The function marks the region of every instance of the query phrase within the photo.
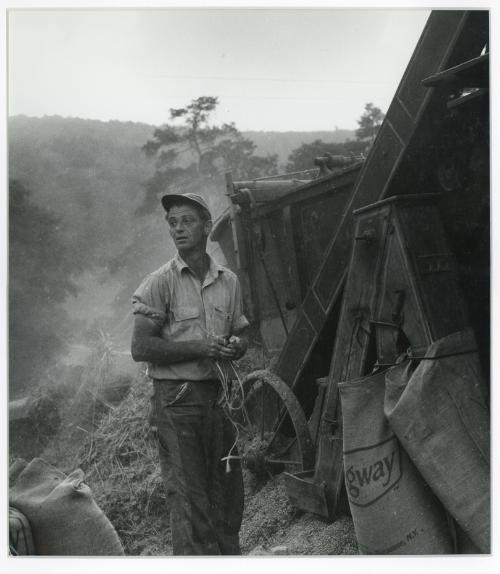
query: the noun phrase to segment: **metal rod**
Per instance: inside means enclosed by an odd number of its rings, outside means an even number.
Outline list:
[[[261,385],[261,431],[260,435],[261,441],[264,437],[264,401],[265,387],[263,383]]]
[[[285,406],[284,409],[282,413],[279,417],[279,419],[273,431],[273,434],[268,444],[268,448],[269,448],[276,438],[281,427],[288,413],[288,412]]]
[[[280,303],[279,298],[276,291],[269,272],[263,253],[259,250],[259,254],[265,273],[266,277],[270,286],[272,294],[280,316],[283,327],[285,331],[287,338],[289,334],[286,322]]]

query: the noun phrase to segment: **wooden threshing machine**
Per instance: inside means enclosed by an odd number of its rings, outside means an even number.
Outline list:
[[[232,205],[215,226],[212,238],[220,243],[229,265],[239,274],[243,287],[246,305],[253,322],[259,326],[265,347],[278,355],[273,368],[247,375],[249,409],[256,413],[255,439],[245,455],[248,465],[258,470],[284,470],[288,494],[295,506],[333,519],[343,506],[342,418],[337,384],[394,363],[400,353],[409,350],[417,358],[435,340],[471,325],[474,330],[486,380],[489,376],[489,60],[488,47],[489,15],[487,11],[432,11],[366,161],[351,160],[312,180],[298,174],[281,178],[234,183],[228,176],[227,191]]]

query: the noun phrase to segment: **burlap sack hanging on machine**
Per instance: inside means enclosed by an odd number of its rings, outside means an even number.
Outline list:
[[[490,417],[474,337],[470,329],[449,335],[431,345],[417,368],[413,370],[408,362],[386,371],[386,393],[385,412],[391,426],[422,475],[445,507],[476,546],[481,553],[490,553]]]
[[[447,554],[453,552],[453,546],[444,509],[421,477],[390,428],[384,414],[385,374],[381,372],[364,378],[339,384],[343,416],[344,465],[346,488],[360,551],[364,554]]]

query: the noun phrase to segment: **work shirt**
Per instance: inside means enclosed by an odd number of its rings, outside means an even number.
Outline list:
[[[232,271],[218,264],[209,256],[209,270],[202,284],[198,278],[178,254],[174,258],[145,278],[132,297],[133,313],[144,315],[161,327],[161,337],[171,342],[198,340],[205,338],[210,335],[226,337],[239,332],[250,324],[242,312],[241,292],[238,278]],[[213,379],[217,376],[211,359],[204,359],[178,362],[167,365],[148,363],[148,374],[151,378],[189,381],[196,381]]]

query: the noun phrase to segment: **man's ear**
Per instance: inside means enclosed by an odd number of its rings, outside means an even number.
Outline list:
[[[211,220],[206,220],[204,226],[204,230],[207,237],[208,237],[212,229],[213,225],[213,224]]]

